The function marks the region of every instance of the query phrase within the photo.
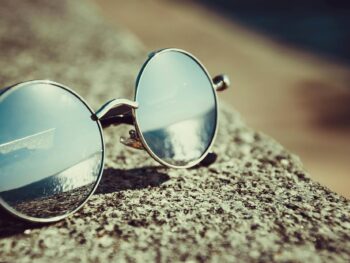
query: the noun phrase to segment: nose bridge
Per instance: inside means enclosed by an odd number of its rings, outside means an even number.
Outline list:
[[[96,110],[95,116],[100,120],[112,118],[118,116],[124,115],[132,109],[134,109],[138,108],[138,104],[136,101],[132,101],[127,99],[113,99],[106,103],[97,111]]]

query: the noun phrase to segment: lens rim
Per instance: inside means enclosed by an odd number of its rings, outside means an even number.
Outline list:
[[[85,199],[78,207],[66,214],[58,216],[47,218],[38,218],[26,215],[19,212],[13,208],[9,205],[0,197],[0,207],[4,209],[4,210],[17,218],[33,223],[50,223],[59,221],[73,214],[82,208],[94,193],[99,185],[104,170],[105,158],[105,146],[102,127],[99,121],[96,120],[100,135],[102,148],[102,164],[99,173],[98,177],[93,188],[90,193]],[[70,93],[80,100],[86,107],[90,111],[92,116],[96,115],[92,109],[82,97],[68,87],[62,84],[53,81],[47,80],[33,80],[19,83],[4,89],[3,88],[2,93],[0,89],[0,103],[2,99],[3,100],[5,95],[8,96],[13,92],[21,88],[25,88],[27,85],[38,84],[43,84],[52,85],[62,89]]]
[[[158,162],[168,167],[173,168],[189,168],[195,166],[201,162],[207,155],[210,151],[215,141],[217,134],[218,130],[219,118],[219,104],[216,91],[215,86],[211,77],[209,73],[202,63],[192,54],[184,50],[176,48],[166,48],[150,53],[147,60],[144,63],[141,69],[138,74],[135,85],[134,99],[137,103],[137,94],[139,87],[139,83],[142,75],[147,66],[152,60],[161,55],[168,52],[177,52],[185,55],[189,57],[202,69],[209,81],[211,85],[214,96],[216,113],[216,119],[215,130],[210,143],[205,152],[198,159],[191,161],[184,165],[175,165],[167,162],[155,154],[151,148],[148,144],[144,137],[138,121],[137,112],[141,108],[132,109],[133,119],[134,117],[136,131],[144,147],[149,154],[154,159]]]

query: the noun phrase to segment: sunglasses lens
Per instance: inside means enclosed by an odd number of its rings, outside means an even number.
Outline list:
[[[103,144],[99,124],[91,118],[92,112],[77,96],[60,86],[37,81],[24,83],[9,89],[0,96],[0,202],[6,209],[22,218],[37,221],[55,221],[78,209],[90,195],[98,182],[102,168],[103,156]]]
[[[217,120],[217,109],[215,93],[210,79],[206,72],[198,62],[191,56],[182,52],[174,50],[168,50],[157,54],[149,60],[138,79],[136,97],[139,107],[136,111],[136,118],[138,126],[147,145],[150,149],[161,161],[174,166],[190,166],[197,162],[204,155],[211,144],[216,130]]]

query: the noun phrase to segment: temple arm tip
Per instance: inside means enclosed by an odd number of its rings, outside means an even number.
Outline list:
[[[215,76],[213,79],[214,87],[216,91],[220,92],[225,90],[229,88],[230,84],[231,86],[230,80],[228,76],[224,74],[220,74],[222,75]]]
[[[217,158],[217,154],[213,152],[209,152],[206,156],[199,164],[199,166],[206,167],[207,167],[216,162]]]

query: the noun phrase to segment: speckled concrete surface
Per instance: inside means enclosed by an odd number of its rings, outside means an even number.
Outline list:
[[[350,262],[350,202],[311,180],[304,171],[298,158],[289,153],[275,141],[246,127],[237,113],[222,105],[220,131],[214,148],[219,155],[218,162],[208,168],[181,170],[165,169],[152,160],[146,153],[125,148],[118,142],[120,136],[128,133],[128,127],[111,128],[106,131],[107,161],[103,179],[96,193],[82,210],[70,218],[55,224],[39,226],[18,222],[2,213],[0,221],[0,262],[109,262],[113,261],[144,262],[204,261],[219,262]],[[135,76],[146,54],[138,40],[122,30],[115,31],[106,26],[92,5],[86,1],[52,1],[48,0],[18,1],[8,1],[1,2],[0,15],[0,81],[3,86],[30,79],[47,78],[68,85],[84,96],[95,109],[106,100],[115,97],[131,97]]]

